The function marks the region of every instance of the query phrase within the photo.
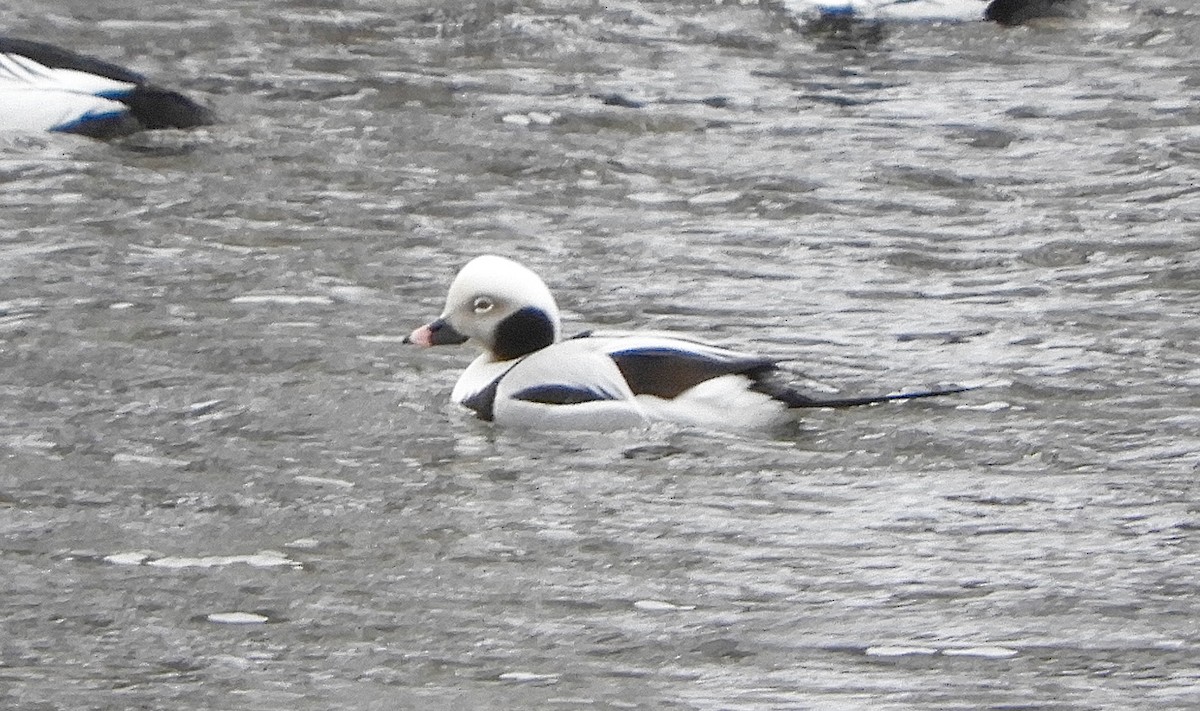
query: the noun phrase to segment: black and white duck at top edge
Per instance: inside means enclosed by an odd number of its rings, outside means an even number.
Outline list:
[[[212,111],[180,93],[154,85],[141,75],[123,67],[45,43],[0,36],[0,132],[63,132],[104,139],[127,135],[141,130],[195,127],[215,123],[215,117]]]
[[[791,387],[797,376],[782,367],[779,360],[710,345],[665,333],[589,332],[564,340],[557,303],[542,279],[527,267],[501,256],[483,255],[470,260],[452,281],[441,317],[416,329],[403,340],[424,347],[472,342],[484,351],[461,374],[450,397],[476,413],[479,418],[507,426],[541,429],[606,431],[646,426],[659,420],[719,429],[752,429],[786,421],[790,410],[798,408],[837,408],[956,393],[971,387],[951,387],[863,397],[813,398]]]
[[[780,0],[781,6],[792,16],[817,20],[852,20],[898,22],[957,22],[990,21],[1005,25],[1018,25],[1041,19],[1083,17],[1088,0]]]

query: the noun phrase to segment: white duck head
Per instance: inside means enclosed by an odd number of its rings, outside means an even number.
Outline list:
[[[469,340],[475,341],[493,360],[504,361],[522,357],[553,344],[560,339],[561,327],[557,304],[545,284],[537,274],[515,261],[497,255],[482,255],[471,260],[459,272],[451,284],[442,314],[438,319],[413,331],[406,340],[417,345],[426,346],[463,343]]]

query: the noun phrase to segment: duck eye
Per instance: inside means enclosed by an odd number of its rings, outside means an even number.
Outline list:
[[[472,306],[475,313],[480,314],[488,312],[494,307],[494,303],[492,300],[485,297],[477,297],[473,302]]]

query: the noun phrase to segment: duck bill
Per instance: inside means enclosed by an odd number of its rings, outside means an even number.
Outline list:
[[[411,343],[423,347],[443,345],[457,345],[467,341],[468,337],[458,332],[443,318],[439,318],[434,321],[416,329],[404,339],[404,343]]]

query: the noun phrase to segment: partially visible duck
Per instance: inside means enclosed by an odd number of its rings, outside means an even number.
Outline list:
[[[211,124],[216,120],[212,111],[180,93],[152,84],[143,76],[123,67],[44,43],[0,36],[0,131],[44,131],[72,133],[98,138],[113,138],[146,129],[187,128]]]
[[[923,22],[948,22],[993,21],[1003,25],[1016,25],[1043,18],[1079,17],[1084,13],[1087,0],[975,0],[782,0],[782,5],[795,16],[826,20],[839,19],[874,21]]]
[[[659,420],[724,429],[766,426],[787,419],[787,410],[802,408],[837,408],[947,394],[970,389],[961,387],[846,398],[814,398],[795,389],[790,383],[796,379],[776,359],[722,348],[668,334],[652,333],[587,333],[564,340],[556,300],[539,276],[524,266],[503,256],[483,255],[468,262],[452,282],[441,317],[414,330],[404,341],[424,347],[472,342],[483,351],[460,376],[451,395],[452,400],[474,411],[479,418],[504,425],[540,429],[611,430],[645,426]]]

